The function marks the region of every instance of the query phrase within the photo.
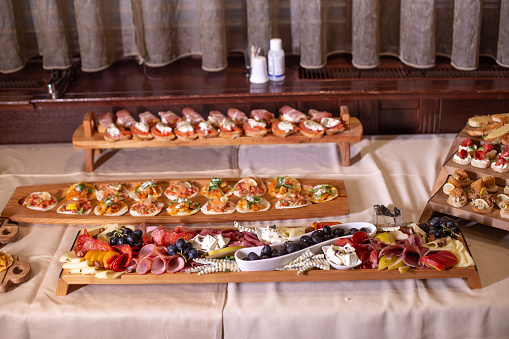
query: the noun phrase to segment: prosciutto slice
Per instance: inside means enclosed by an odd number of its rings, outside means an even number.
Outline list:
[[[406,265],[413,267],[418,267],[422,265],[419,263],[421,255],[420,250],[416,245],[412,245],[405,247],[405,248],[402,255],[403,261]]]
[[[307,116],[303,113],[287,105],[286,105],[282,107],[281,107],[279,111],[282,120],[293,123],[299,123],[302,121],[307,119]]]
[[[214,126],[218,126],[221,125],[221,124],[226,117],[221,112],[216,110],[213,110],[209,112],[209,116],[208,119]]]
[[[227,112],[228,117],[230,117],[233,122],[238,125],[242,124],[242,125],[248,121],[248,118],[245,113],[235,108],[229,108]]]
[[[178,122],[182,120],[182,118],[175,113],[171,111],[167,111],[165,112],[158,112],[159,117],[160,116],[162,121],[166,123],[171,127],[175,127]]]
[[[384,256],[389,259],[393,256],[401,256],[404,251],[405,247],[403,244],[397,244],[395,245],[391,245],[387,246],[380,251],[379,256],[380,257]]]
[[[114,117],[112,113],[110,112],[106,113],[104,113],[98,116],[97,120],[99,125],[104,127],[106,128],[112,124],[113,124],[114,120]]]
[[[309,117],[310,115],[310,119],[319,123],[320,123],[323,118],[332,118],[332,113],[331,113],[324,111],[319,111],[315,109],[311,109],[308,112]]]
[[[166,271],[169,273],[174,273],[178,272],[184,268],[186,264],[185,260],[180,256],[176,256],[167,262],[167,266]]]
[[[252,110],[250,114],[250,117],[256,120],[261,121],[268,123],[271,123],[274,119],[274,114],[264,109],[254,109],[256,110]]]
[[[145,123],[151,126],[155,125],[156,123],[160,121],[160,119],[155,116],[155,115],[148,111],[147,111],[140,114],[139,113],[139,117],[140,121]]]
[[[186,120],[193,125],[196,125],[205,120],[204,119],[204,118],[193,109],[189,107],[184,107],[186,108],[182,109],[182,113]]]
[[[127,110],[124,109],[116,112],[116,115],[119,122],[119,125],[128,128],[132,128],[130,127],[136,124],[136,121]]]

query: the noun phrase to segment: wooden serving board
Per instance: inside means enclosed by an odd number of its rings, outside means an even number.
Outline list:
[[[23,199],[33,192],[46,191],[57,197],[65,197],[65,192],[74,183],[27,186],[17,187],[8,202],[1,215],[17,222],[41,224],[69,224],[92,225],[114,222],[124,224],[145,222],[154,224],[159,223],[163,224],[226,223],[230,224],[234,221],[242,222],[316,218],[325,217],[342,216],[350,213],[350,209],[344,182],[340,180],[298,179],[302,186],[312,186],[324,183],[332,185],[338,189],[339,195],[335,200],[295,209],[275,209],[275,204],[278,199],[266,194],[262,197],[270,202],[271,206],[269,210],[263,212],[241,213],[235,212],[231,214],[219,215],[206,215],[201,212],[190,216],[171,216],[165,211],[169,201],[164,195],[160,200],[166,205],[158,216],[148,217],[134,217],[128,212],[122,216],[112,217],[95,215],[93,211],[88,215],[74,215],[60,214],[55,211],[63,201],[50,211],[43,212],[32,210],[22,206]],[[209,183],[210,179],[173,179],[171,180],[154,180],[164,191],[169,185],[181,180],[189,181],[200,188]],[[202,207],[208,200],[200,194],[190,200],[200,203]],[[137,184],[151,179],[124,182],[128,188]],[[223,181],[227,181],[232,186],[241,179],[223,178]],[[129,198],[124,201],[129,207],[135,202]],[[240,199],[231,195],[230,200],[235,203]],[[94,182],[94,184],[115,183],[111,182]],[[92,204],[94,208],[97,202],[93,200]],[[262,180],[269,181],[271,178]]]
[[[182,273],[156,275],[151,273],[144,275],[133,273],[128,273],[111,280],[99,279],[94,276],[77,274],[70,274],[68,270],[62,270],[57,286],[56,295],[63,296],[70,292],[71,286],[78,287],[91,284],[106,284],[110,285],[135,284],[139,285],[148,284],[179,284],[202,283],[228,283],[251,282],[292,282],[315,281],[340,281],[363,280],[390,280],[413,279],[438,279],[459,278],[466,279],[471,289],[477,289],[482,287],[478,273],[475,267],[454,268],[443,271],[432,269],[411,269],[402,274],[397,270],[356,269],[350,270],[338,270],[332,269],[328,271],[312,270],[302,275],[298,276],[296,271],[266,271],[213,273],[201,275]]]
[[[28,281],[31,275],[31,266],[29,262],[25,261],[18,261],[18,256],[13,255],[14,262],[12,264],[8,269],[0,273],[0,293],[4,293],[8,290],[11,285],[16,284],[20,284]]]

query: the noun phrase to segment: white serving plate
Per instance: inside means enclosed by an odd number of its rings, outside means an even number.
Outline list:
[[[327,250],[332,246],[322,246],[322,250],[324,254],[326,259],[330,265],[334,268],[338,270],[345,270],[357,267],[358,266],[363,262],[359,259],[358,263],[349,266],[343,265],[338,265],[333,263],[327,258],[326,254]]]
[[[263,246],[253,247],[249,247],[238,250],[235,254],[235,259],[241,271],[271,271],[284,266],[296,258],[309,249],[316,254],[321,252],[321,247],[333,244],[338,238],[351,238],[351,235],[346,235],[341,237],[332,239],[313,245],[301,250],[285,255],[278,257],[249,261],[245,259],[250,252],[254,252],[259,255],[260,255]],[[353,228],[362,229],[360,228],[365,228],[369,230],[368,235],[372,238],[376,233],[376,226],[370,223],[364,222],[353,222],[330,226],[333,229],[339,227],[345,229],[345,233],[347,233]],[[270,247],[278,249],[284,247],[284,242],[273,244]],[[301,237],[299,237],[289,240],[298,241]],[[304,234],[310,236],[312,232]]]

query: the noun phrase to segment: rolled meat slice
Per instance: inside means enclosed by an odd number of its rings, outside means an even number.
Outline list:
[[[146,257],[147,256],[139,258],[138,262],[136,266],[136,273],[141,275],[146,274],[151,270],[152,262],[152,258]]]
[[[324,111],[319,111],[315,109],[310,109],[308,112],[309,117],[310,115],[310,119],[319,123],[321,122],[323,118],[332,118],[332,113]]]
[[[403,252],[402,256],[403,258],[403,262],[407,265],[413,267],[418,267],[423,265],[419,263],[421,255],[418,247],[414,245],[410,245],[412,246],[407,246]]]
[[[279,111],[281,120],[293,123],[299,123],[307,119],[307,116],[303,113],[287,105],[281,107]]]
[[[139,117],[140,121],[145,123],[149,125],[149,127],[153,127],[155,125],[159,122],[160,122],[160,119],[155,116],[155,115],[148,111],[145,112],[141,113],[140,112]]]
[[[99,125],[105,128],[106,128],[112,124],[113,124],[114,120],[114,117],[112,113],[110,112],[106,113],[104,113],[98,116],[97,120]]]
[[[150,271],[155,274],[157,275],[162,274],[166,272],[168,260],[166,258],[156,257],[152,259],[152,263]]]
[[[193,125],[196,125],[205,120],[204,119],[204,118],[193,109],[189,107],[186,107],[182,109],[182,113],[186,120]]]
[[[209,112],[208,122],[209,121],[211,122],[213,126],[218,127],[226,117],[221,112],[216,110],[213,110]]]
[[[176,124],[180,121],[182,121],[182,118],[175,113],[171,111],[168,111],[164,112],[158,112],[158,114],[161,118],[161,120],[169,125],[170,127],[175,128]]]
[[[245,113],[235,108],[229,108],[227,112],[228,117],[230,117],[233,122],[237,125],[242,125],[248,121],[248,118]]]
[[[173,259],[168,260],[167,265],[167,269],[165,270],[169,273],[174,273],[178,272],[184,268],[186,263],[185,260],[181,256],[177,255],[172,258]]]
[[[270,124],[274,119],[274,114],[264,109],[254,109],[256,110],[252,110],[250,114],[250,117],[256,120],[266,122],[264,123]]]
[[[123,109],[125,110],[116,111],[117,121],[117,125],[122,126],[120,127],[130,128],[136,124],[136,120],[132,117],[128,110]]]

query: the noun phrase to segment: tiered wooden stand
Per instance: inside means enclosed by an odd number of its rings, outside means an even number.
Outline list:
[[[447,181],[450,175],[458,168],[464,169],[472,180],[476,180],[489,175],[495,177],[496,183],[499,187],[499,193],[503,193],[503,188],[509,184],[509,173],[498,173],[490,168],[484,169],[476,168],[470,165],[460,165],[455,163],[452,158],[457,151],[459,146],[465,138],[470,138],[474,143],[481,144],[482,138],[471,137],[467,131],[472,128],[467,126],[457,135],[452,144],[448,154],[446,162],[441,170],[432,190],[432,195],[427,204],[421,216],[420,221],[423,222],[429,220],[432,216],[434,212],[438,212],[477,222],[489,226],[509,231],[509,220],[505,219],[500,216],[500,211],[496,206],[492,212],[487,214],[474,213],[469,204],[461,208],[457,208],[450,206],[447,202],[448,196],[443,192],[442,187]]]
[[[101,149],[111,149],[134,148],[157,147],[201,146],[249,145],[264,144],[285,144],[308,143],[336,143],[341,151],[342,166],[350,166],[351,162],[350,153],[350,142],[360,142],[363,134],[363,127],[358,119],[353,117],[349,118],[348,130],[334,135],[326,135],[320,138],[310,138],[297,134],[291,135],[284,138],[274,136],[270,134],[261,138],[256,138],[244,136],[233,139],[212,138],[206,139],[198,139],[190,141],[184,141],[176,139],[168,142],[155,140],[145,141],[130,140],[115,142],[109,142],[104,139],[104,135],[96,130],[95,114],[92,112],[88,112],[83,119],[83,124],[77,128],[73,135],[72,139],[74,148],[79,149],[85,149],[86,172],[91,172],[95,169],[94,156],[100,154]],[[345,106],[341,106],[342,115],[348,114],[348,108]]]

